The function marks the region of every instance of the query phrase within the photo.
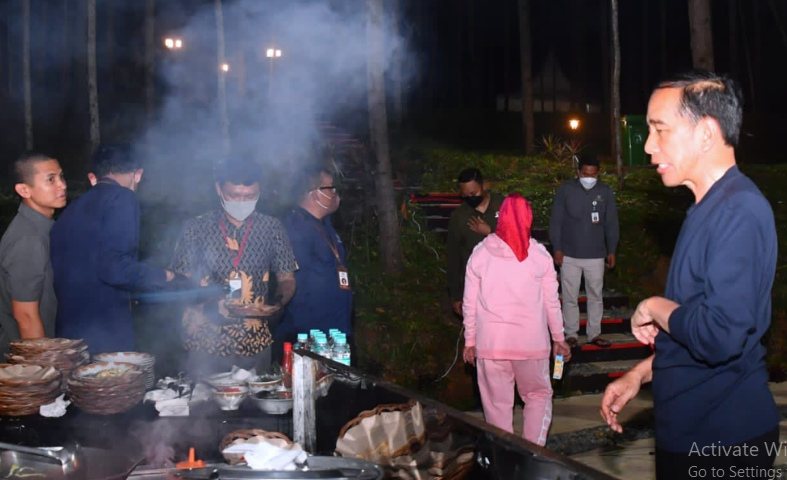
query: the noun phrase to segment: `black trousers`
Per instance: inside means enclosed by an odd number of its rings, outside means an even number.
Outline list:
[[[779,426],[762,435],[739,444],[740,447],[747,446],[746,450],[741,450],[741,455],[726,454],[718,449],[714,452],[709,448],[700,451],[703,455],[684,453],[671,452],[656,448],[656,480],[663,480],[729,478],[763,479],[780,478],[773,467],[775,455],[779,447]]]

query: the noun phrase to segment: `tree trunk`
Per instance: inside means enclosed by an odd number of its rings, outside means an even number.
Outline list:
[[[402,255],[399,240],[400,236],[388,140],[385,87],[384,78],[384,61],[383,0],[367,0],[367,74],[370,132],[376,164],[375,181],[382,263],[386,274],[397,275],[402,271]]]
[[[149,123],[153,121],[155,110],[155,84],[156,74],[155,55],[156,47],[155,24],[156,0],[147,0],[145,14],[145,89],[146,111],[147,118]]]
[[[238,62],[237,75],[238,73],[238,97],[241,99],[245,98],[246,92],[246,54],[245,50],[241,49],[237,54]]]
[[[519,16],[519,29],[522,103],[522,122],[526,155],[533,155],[535,146],[532,70],[532,53],[530,19],[530,0],[519,0],[518,4]]]
[[[729,31],[730,72],[737,78],[739,75],[738,48],[738,27],[736,7],[737,0],[728,0],[727,7],[728,11]]]
[[[403,96],[402,73],[402,64],[404,57],[405,46],[401,42],[400,28],[401,8],[401,0],[391,0],[391,31],[393,38],[399,42],[391,57],[393,62],[391,78],[394,91],[394,100],[393,104],[394,112],[394,122],[397,129],[401,128],[403,117]]]
[[[415,102],[410,105],[418,105],[422,106],[427,104],[424,98],[424,93],[423,70],[426,67],[425,58],[428,54],[426,48],[424,48],[415,66],[415,72],[413,72],[413,88],[409,95],[416,95]],[[424,2],[418,2],[416,9],[416,26],[415,31],[414,44],[423,47],[424,43],[425,19],[424,6]]]
[[[475,20],[474,16],[475,6],[475,0],[469,0],[466,5],[468,18],[467,29],[468,43],[467,41],[468,64],[468,68],[471,73],[470,78],[470,105],[476,108],[479,86],[478,75],[479,69],[476,60],[476,50],[477,46],[475,40]]]
[[[0,25],[0,102],[2,102],[4,93],[7,93],[10,98],[10,92],[5,92],[5,79],[2,77],[5,71],[4,66],[6,58],[7,39],[8,37],[3,35],[8,27],[4,25]],[[4,9],[4,8],[8,8],[7,6],[3,7],[0,6],[0,14],[10,17]]]
[[[99,102],[97,90],[96,39],[96,0],[87,0],[87,55],[88,77],[88,92],[89,106],[91,154],[96,151],[100,143],[100,129]]]
[[[25,126],[25,141],[26,149],[32,150],[34,146],[33,133],[33,124],[32,105],[31,82],[30,47],[30,0],[23,0],[23,75]]]
[[[63,49],[63,54],[62,78],[61,89],[64,96],[68,96],[71,64],[71,53],[69,41],[70,36],[69,31],[70,16],[69,11],[69,0],[63,0],[63,37],[62,41]]]
[[[6,90],[10,99],[13,95],[13,88],[14,84],[13,79],[12,49],[13,44],[10,25],[5,24],[5,33],[6,61],[7,69],[6,73],[7,77]],[[10,19],[11,15],[11,9],[12,7],[10,3],[5,4],[6,14]]]
[[[709,0],[688,0],[689,15],[691,39],[691,47],[693,64],[694,68],[704,69],[713,71],[715,69],[714,64],[714,54],[710,7]]]
[[[600,21],[601,26],[600,31],[601,36],[600,43],[602,49],[600,62],[602,83],[602,99],[601,112],[607,115],[607,120],[612,119],[611,107],[610,103],[612,95],[610,87],[612,83],[611,75],[613,67],[611,57],[613,49],[611,42],[611,30],[610,22],[611,14],[608,1],[602,0],[600,7],[601,16]],[[614,125],[609,125],[610,141],[614,141]]]
[[[746,22],[744,12],[745,12],[743,4],[739,2],[738,4],[738,14],[740,18],[742,33],[741,37],[742,37],[744,44],[744,56],[747,67],[748,80],[750,93],[749,95],[748,104],[752,113],[756,112],[755,90],[755,86],[753,68],[747,33]]]
[[[458,99],[458,108],[462,108],[465,106],[463,85],[464,71],[463,63],[465,52],[462,47],[463,47],[464,41],[463,18],[461,14],[462,2],[457,2],[456,4],[457,11],[455,19],[455,24],[457,35],[457,41],[455,46],[455,50],[457,54],[457,70],[455,79],[456,83]]]
[[[641,35],[642,43],[642,70],[643,92],[645,92],[646,98],[650,89],[649,61],[649,4],[648,2],[643,2],[642,7],[643,11],[642,20],[642,37]]]
[[[511,22],[508,15],[510,14],[509,2],[505,1],[502,9],[501,9],[503,16],[502,20],[504,25],[503,58],[503,112],[509,112],[510,81],[510,46],[511,36],[510,29]]]
[[[782,39],[783,44],[787,49],[787,33],[785,30],[782,20],[773,0],[768,1],[772,16],[775,22]]]
[[[105,0],[105,6],[107,14],[107,28],[105,42],[105,61],[108,83],[114,91],[114,66],[113,59],[114,51],[115,31],[114,20],[115,16],[114,11],[114,0]]]
[[[229,73],[223,71],[222,66],[225,62],[225,53],[224,30],[222,4],[222,0],[215,0],[214,4],[217,29],[217,41],[218,63],[216,71],[218,72],[218,89],[219,111],[225,156],[230,154],[229,121],[227,109],[226,92],[226,75]]]
[[[666,0],[660,0],[660,49],[661,71],[661,75],[664,76],[667,74],[667,29],[666,6]]]
[[[752,16],[752,22],[754,37],[754,45],[753,54],[754,60],[753,77],[757,83],[753,86],[756,90],[758,83],[759,85],[762,71],[762,37],[763,39],[760,17],[760,2],[750,2],[753,9]]]
[[[613,157],[616,161],[618,177],[618,186],[619,190],[623,190],[624,184],[623,165],[621,152],[622,148],[622,143],[620,121],[620,78],[621,62],[618,15],[618,0],[610,0],[611,12],[611,16],[610,20],[612,29],[613,61],[612,83],[611,87],[612,103],[613,142],[612,147]]]

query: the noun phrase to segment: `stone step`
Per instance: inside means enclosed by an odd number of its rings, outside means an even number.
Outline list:
[[[602,293],[603,307],[605,311],[605,316],[607,316],[606,310],[618,310],[623,311],[629,308],[630,304],[629,297],[614,291],[603,290]],[[587,313],[587,297],[584,291],[580,291],[578,299],[578,305],[581,313]],[[559,296],[562,302],[562,294],[559,293]],[[628,316],[631,314],[618,314]],[[557,290],[560,292],[560,285]],[[558,275],[558,282],[560,280]]]
[[[611,343],[610,347],[604,348],[591,344],[587,344],[587,338],[581,335],[577,338],[579,342],[578,346],[572,349],[572,356],[571,363],[587,363],[611,361],[624,360],[643,359],[652,354],[652,350],[650,346],[640,343],[634,336],[629,333],[614,333],[610,334],[603,334],[603,337]]]
[[[603,335],[608,334],[614,334],[618,333],[623,334],[627,334],[631,332],[631,328],[630,315],[624,311],[615,309],[611,309],[605,311],[601,321],[601,331]],[[587,318],[587,312],[580,312],[580,322],[579,335],[586,336]]]
[[[641,361],[641,359],[617,360],[599,362],[581,363],[577,363],[573,360],[565,364],[563,378],[555,382],[560,382],[559,389],[586,394],[603,393],[606,387],[609,383],[627,372]]]

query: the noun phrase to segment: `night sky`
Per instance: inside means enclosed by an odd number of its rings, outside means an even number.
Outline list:
[[[465,112],[469,122],[486,122],[484,114],[515,118],[518,112],[496,113],[506,93],[518,99],[520,88],[517,0],[401,0],[400,29],[409,46],[403,66],[407,109],[415,126],[420,116],[439,112]],[[556,67],[570,85],[565,95],[571,111],[537,118],[541,135],[565,123],[563,117],[582,110],[587,104],[601,109],[591,121],[600,124],[597,142],[603,144],[607,129],[610,64],[609,0],[531,0],[533,80],[550,79]],[[779,134],[779,116],[787,105],[787,92],[778,67],[787,60],[787,35],[777,27],[787,28],[787,0],[711,0],[716,71],[731,73],[743,83],[745,101],[744,143],[761,144]],[[49,149],[76,149],[85,141],[87,130],[84,27],[85,0],[31,0],[31,54],[36,144]],[[650,89],[664,73],[691,67],[687,0],[620,0],[621,82],[622,114],[644,114]],[[108,122],[119,113],[144,109],[144,36],[145,0],[98,0],[97,43],[102,119]],[[158,0],[156,17],[158,102],[172,89],[161,74],[175,68],[189,68],[194,96],[214,94],[215,25],[206,20],[195,39],[194,17],[200,12],[212,11],[212,0]],[[225,32],[228,58],[244,50],[248,69],[242,81],[234,69],[228,77],[228,94],[268,81],[265,58],[257,59],[258,72],[252,64],[263,42],[286,38],[286,60],[277,67],[286,70],[305,58],[313,45],[298,41],[285,17],[261,14],[251,17],[233,13],[233,1],[225,0]],[[1,0],[0,9],[0,105],[4,114],[0,122],[6,134],[0,146],[4,159],[16,153],[24,143],[21,59],[21,0]],[[364,126],[366,104],[361,95],[341,95],[342,83],[365,78],[365,71],[356,65],[328,79],[338,99],[330,115],[351,128]],[[346,17],[363,21],[366,3],[360,0],[299,1],[290,4],[326,3]],[[180,33],[189,24],[188,48],[176,57],[162,46],[164,36]],[[358,35],[336,40],[350,47],[364,44],[362,29]],[[550,85],[536,84],[536,92],[545,87],[547,100],[558,95],[551,92]],[[124,119],[114,126],[123,129]]]

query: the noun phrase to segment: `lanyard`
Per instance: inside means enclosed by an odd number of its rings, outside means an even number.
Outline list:
[[[295,212],[300,216],[306,221],[312,225],[312,226],[318,233],[328,245],[337,261],[337,265],[343,265],[342,261],[339,254],[338,249],[334,243],[325,233],[322,228],[318,227],[315,222],[305,217],[301,212],[296,210]]]
[[[245,231],[241,244],[240,244],[238,253],[233,262],[236,271],[238,270],[240,261],[242,257],[248,238],[253,219],[250,218]],[[225,245],[228,238],[227,230],[223,218],[220,219],[220,224],[225,241]]]

